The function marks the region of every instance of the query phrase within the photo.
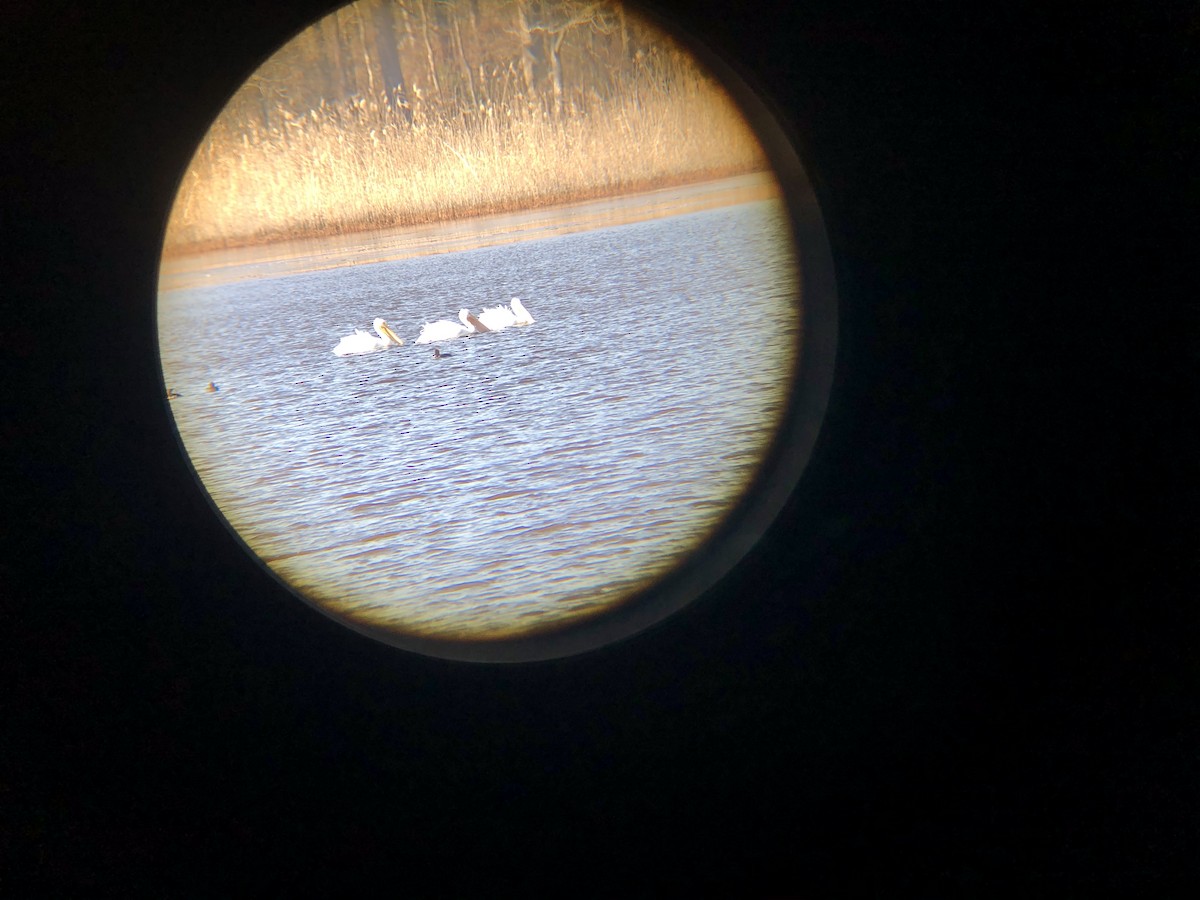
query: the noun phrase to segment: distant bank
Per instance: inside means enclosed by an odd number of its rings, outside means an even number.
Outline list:
[[[287,240],[225,249],[164,255],[160,273],[159,292],[204,285],[209,286],[248,278],[267,277],[465,250],[561,235],[780,197],[780,187],[772,174],[759,172],[720,179],[661,187],[643,192],[412,227],[375,230],[368,232]]]

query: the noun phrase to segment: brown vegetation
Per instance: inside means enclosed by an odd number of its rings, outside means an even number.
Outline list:
[[[756,170],[766,167],[761,149],[726,93],[664,34],[613,5],[529,0],[481,0],[466,2],[364,0],[307,29],[269,61],[237,93],[205,137],[183,179],[168,226],[166,251],[174,252],[425,223],[561,203]]]

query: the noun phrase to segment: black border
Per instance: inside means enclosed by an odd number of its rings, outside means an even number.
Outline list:
[[[0,543],[0,887],[12,895],[325,893],[386,883],[413,895],[780,896],[1008,891],[1167,894],[1196,885],[1196,462],[1194,206],[1195,11],[1187,4],[949,6],[935,3],[661,3],[776,106],[801,148],[828,230],[839,298],[838,360],[820,440],[799,488],[770,529],[714,592],[657,627],[593,653],[534,664],[479,666],[398,653],[325,620],[266,577],[213,517],[176,450],[158,380],[152,302],[162,215],[202,129],[258,60],[327,4],[6,5],[0,153],[3,534]]]

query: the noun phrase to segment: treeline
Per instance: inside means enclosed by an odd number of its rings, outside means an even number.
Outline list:
[[[183,179],[165,238],[171,252],[425,223],[605,196],[766,168],[761,149],[727,94],[659,29],[615,3],[574,0],[358,0],[305,30],[250,77],[211,127]]]
[[[537,107],[554,116],[585,114],[633,85],[663,90],[682,74],[696,76],[689,56],[618,3],[569,0],[362,0],[336,11],[300,34],[248,80],[229,105],[230,118],[254,130],[273,130],[315,110],[335,116],[346,104],[381,103],[411,125],[457,121],[466,124],[519,108]]]

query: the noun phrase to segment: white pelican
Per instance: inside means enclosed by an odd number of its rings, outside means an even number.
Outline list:
[[[478,332],[485,332],[491,330],[465,308],[459,312],[459,323],[448,320],[441,320],[423,325],[420,334],[414,343],[421,344],[432,343],[436,341],[451,340],[466,336]]]
[[[354,334],[342,338],[332,351],[336,356],[345,356],[371,353],[387,349],[391,345],[401,346],[403,342],[382,318],[375,318],[373,327],[378,337],[357,328]]]
[[[492,331],[498,331],[515,324],[518,316],[507,306],[503,304],[485,309],[478,314],[478,319]]]
[[[518,297],[513,297],[511,301],[511,307],[516,319],[513,324],[518,325],[529,325],[534,323],[534,319]]]

